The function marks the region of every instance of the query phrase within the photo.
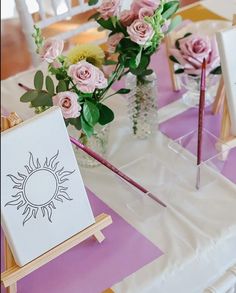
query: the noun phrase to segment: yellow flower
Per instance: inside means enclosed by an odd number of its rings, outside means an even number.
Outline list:
[[[78,45],[73,48],[68,52],[67,56],[69,60],[72,64],[76,64],[78,62],[82,60],[85,60],[97,67],[101,67],[103,63],[105,56],[104,52],[98,45],[92,44],[80,44],[82,45]]]

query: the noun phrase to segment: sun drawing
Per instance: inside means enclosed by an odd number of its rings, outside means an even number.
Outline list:
[[[23,225],[33,217],[36,219],[39,211],[41,211],[43,217],[47,216],[48,221],[52,222],[52,212],[56,209],[55,205],[56,201],[63,203],[65,199],[69,201],[73,199],[67,193],[68,188],[62,184],[69,180],[68,177],[75,171],[65,171],[63,166],[60,170],[58,167],[59,163],[58,159],[59,151],[49,159],[47,157],[42,165],[37,158],[36,161],[30,151],[29,156],[29,160],[28,164],[24,166],[26,170],[25,174],[17,172],[18,176],[17,177],[11,174],[7,175],[14,184],[13,189],[17,190],[15,194],[11,195],[13,199],[5,204],[5,206],[16,206],[18,210],[23,208],[23,212],[22,215],[24,216]]]

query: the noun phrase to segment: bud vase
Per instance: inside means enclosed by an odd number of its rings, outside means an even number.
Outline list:
[[[132,132],[134,136],[140,139],[146,139],[157,131],[158,126],[157,99],[157,90],[156,73],[140,78],[130,73],[126,75],[126,88],[131,89],[131,90],[128,96],[128,114],[132,124]]]
[[[79,136],[78,134],[78,130],[71,126],[69,126],[69,131],[70,135],[78,139],[81,143],[85,145],[103,157],[106,157],[108,146],[109,132],[109,128],[110,130],[109,124],[108,124],[104,126],[99,125],[95,126],[94,130],[94,134],[90,137],[89,138],[81,132]],[[92,157],[74,145],[73,146],[73,147],[78,164],[83,167],[94,167],[100,165],[100,163]]]

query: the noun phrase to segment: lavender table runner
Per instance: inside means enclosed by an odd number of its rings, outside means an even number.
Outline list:
[[[161,256],[163,254],[158,247],[154,245],[116,213],[93,194],[91,191],[87,190],[88,195],[95,215],[104,212],[112,216],[113,224],[105,229],[104,232],[106,239],[101,245],[93,239],[89,239],[49,263],[18,282],[18,293],[40,293],[44,292],[57,293],[77,293],[81,292],[92,293],[99,293],[115,284],[145,265]],[[5,290],[1,292],[5,293]]]

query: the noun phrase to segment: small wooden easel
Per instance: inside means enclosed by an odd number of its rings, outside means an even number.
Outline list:
[[[112,222],[111,216],[105,214],[101,214],[95,218],[95,223],[72,237],[37,258],[24,266],[20,267],[16,264],[13,256],[5,237],[5,241],[4,253],[5,259],[5,266],[6,270],[1,275],[1,282],[7,290],[7,293],[17,293],[17,281],[28,275],[30,273],[44,265],[83,241],[89,237],[94,236],[96,240],[100,243],[106,238],[101,231],[103,229],[110,225]]]
[[[220,80],[216,96],[215,101],[213,105],[212,111],[214,115],[218,113],[223,105],[223,110],[221,123],[220,138],[222,142],[226,143],[226,145],[222,144],[217,144],[216,148],[220,151],[222,152],[222,159],[224,160],[227,158],[228,152],[227,150],[232,149],[230,148],[236,147],[236,136],[231,135],[231,123],[226,94],[223,76],[222,76]],[[233,18],[233,25],[236,25],[236,15],[234,15]]]
[[[7,241],[4,236],[4,245],[5,271],[1,275],[1,282],[7,290],[7,293],[17,293],[17,281],[18,281],[40,267],[54,259],[63,253],[67,251],[91,236],[94,236],[96,240],[100,243],[106,238],[101,231],[112,223],[112,218],[108,215],[103,213],[95,218],[95,223],[53,248],[24,266],[20,267],[16,264],[12,253]],[[22,122],[22,119],[14,111],[7,117],[1,116],[1,132],[16,125]]]

